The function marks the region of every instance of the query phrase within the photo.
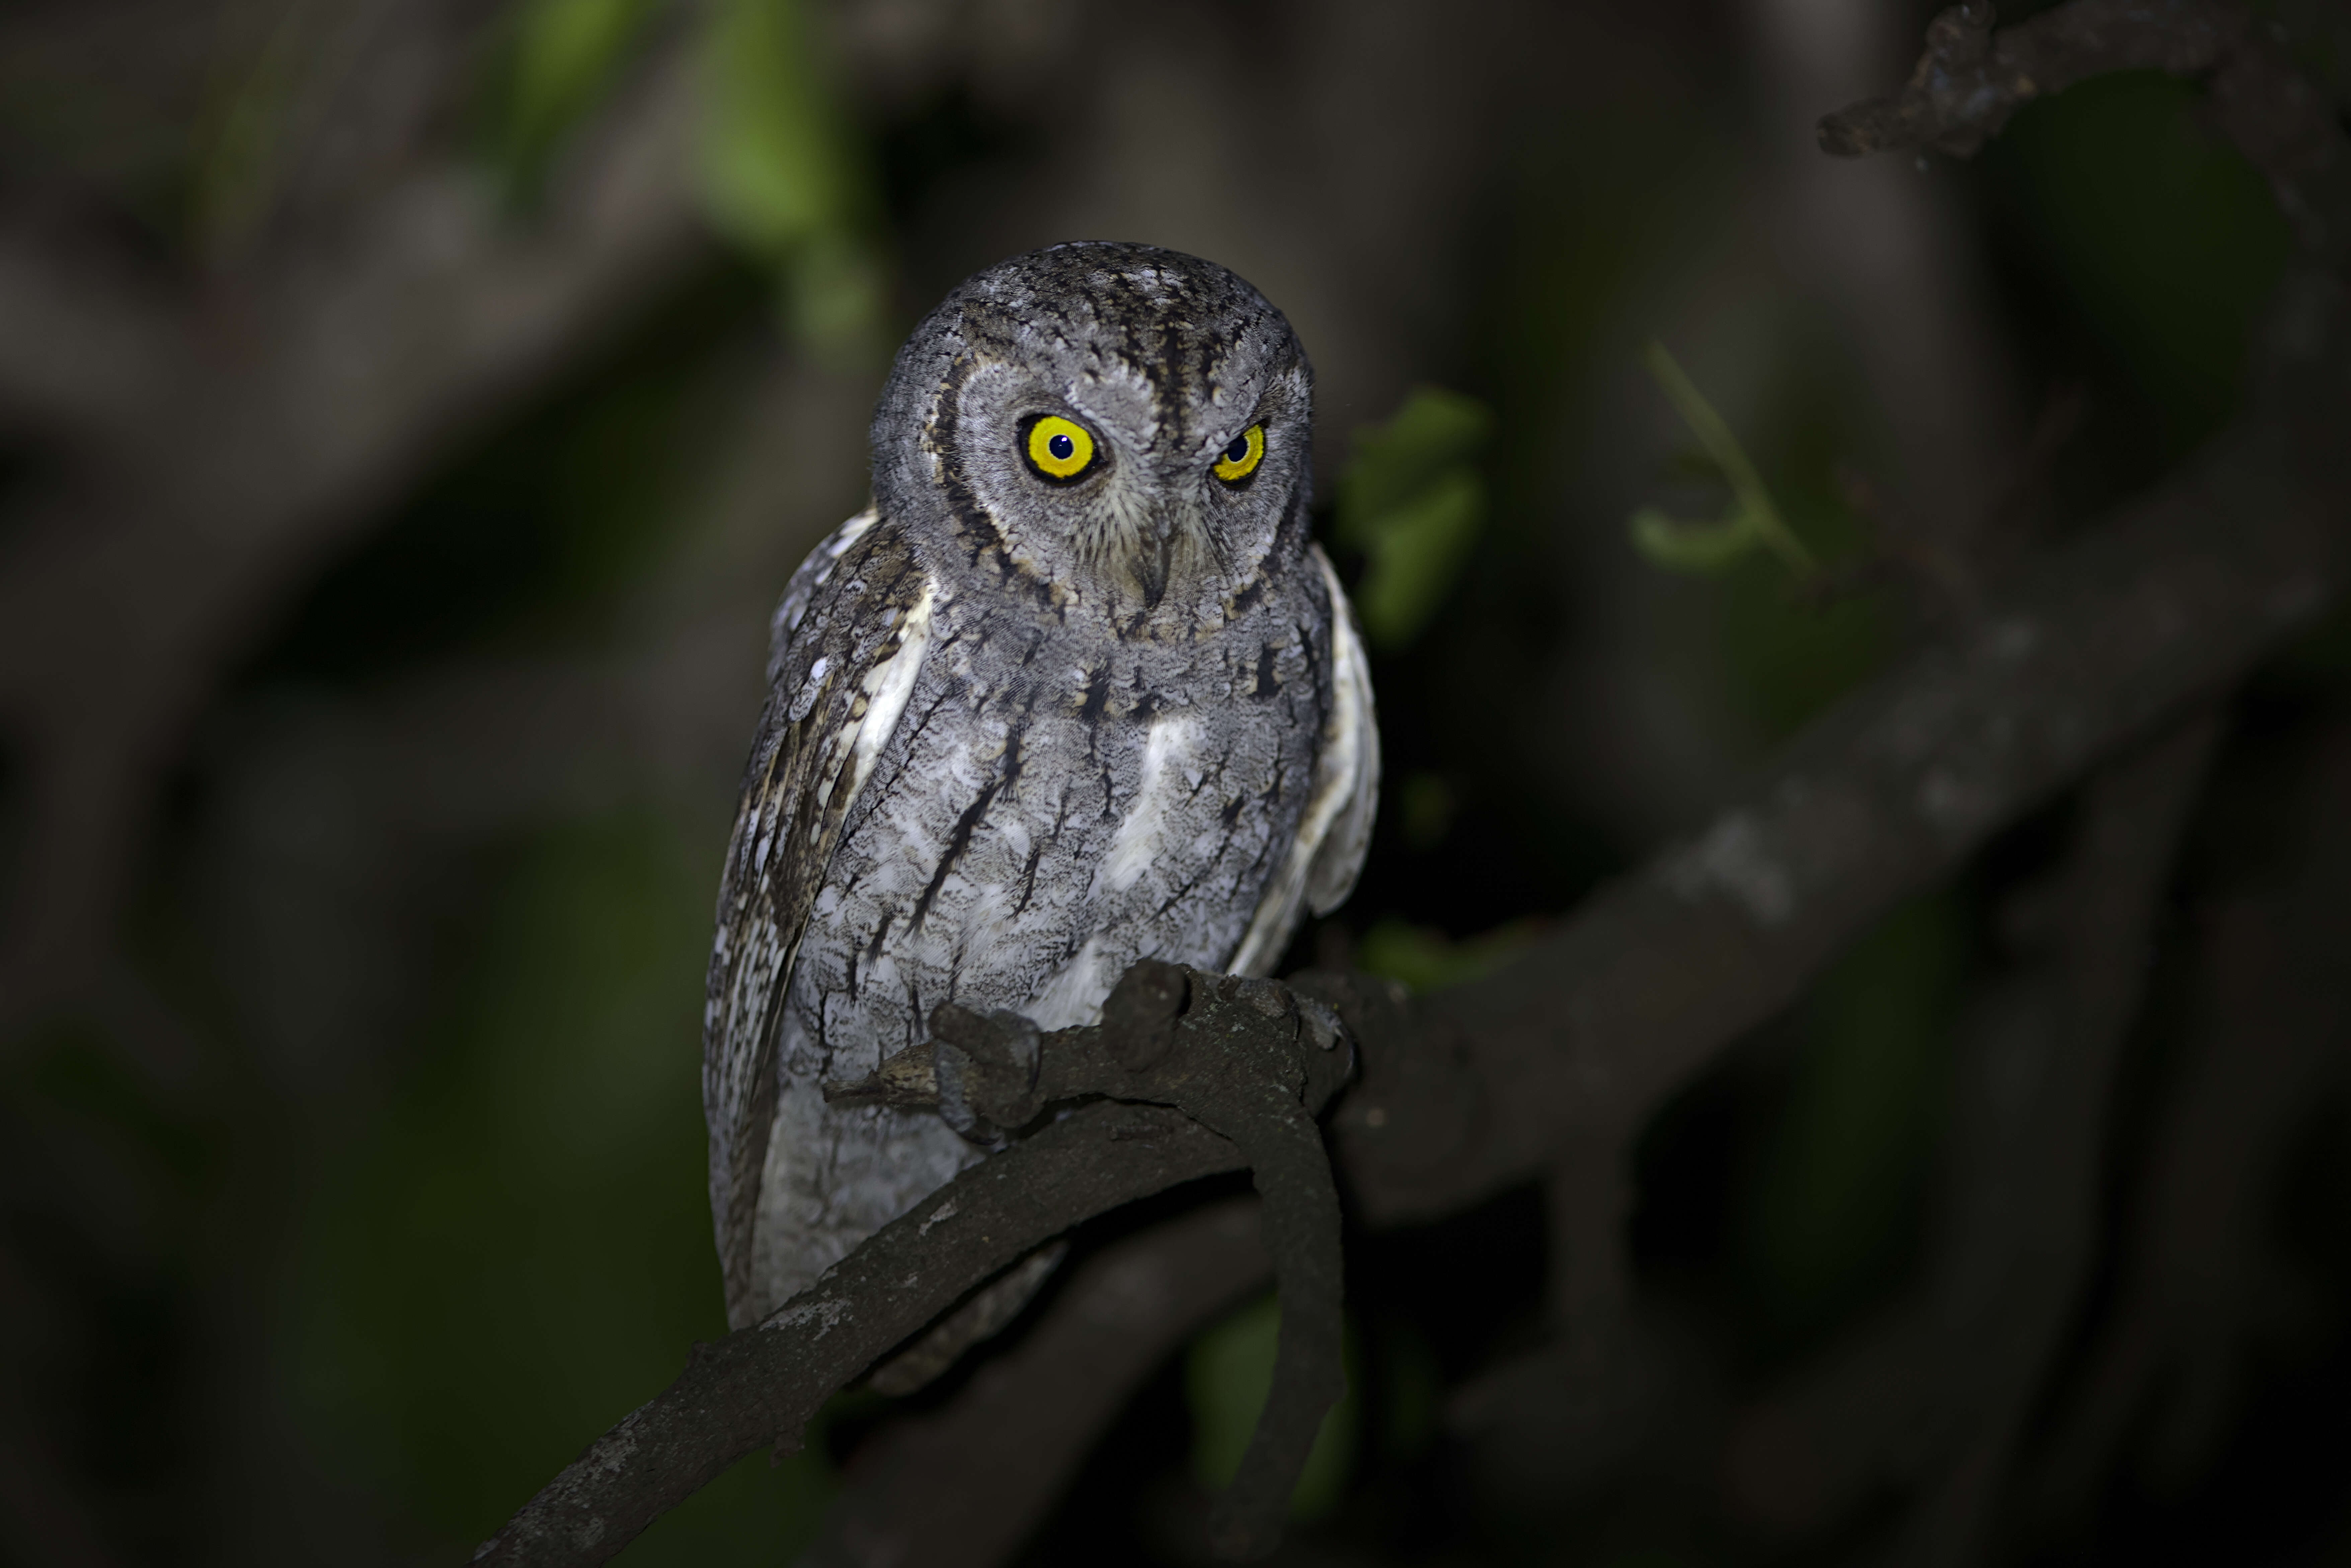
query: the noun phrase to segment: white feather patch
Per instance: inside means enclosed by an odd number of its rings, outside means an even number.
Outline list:
[[[899,622],[893,652],[869,669],[861,685],[865,705],[861,719],[836,734],[826,763],[815,782],[819,808],[829,809],[845,767],[848,794],[839,809],[846,813],[869,777],[882,749],[891,737],[911,695],[927,647],[935,584],[926,580],[922,594]]]
[[[1172,802],[1188,777],[1196,780],[1199,775],[1192,764],[1199,721],[1191,716],[1177,714],[1155,719],[1147,732],[1137,796],[1122,821],[1098,873],[1098,884],[1118,893],[1131,887],[1163,852]]]
[[[927,646],[935,585],[926,580],[924,591],[900,626],[898,649],[867,674],[862,685],[870,704],[856,734],[851,798],[852,802],[870,775],[879,753],[894,730],[913,690]]]
[[[1090,936],[1076,954],[1049,979],[1025,1011],[1040,1029],[1047,1031],[1098,1022],[1099,1010],[1114,982],[1098,936]]]
[[[1259,976],[1277,963],[1298,923],[1311,890],[1318,915],[1337,907],[1352,888],[1364,852],[1376,796],[1379,767],[1378,742],[1367,660],[1353,627],[1352,612],[1337,577],[1318,546],[1309,551],[1323,574],[1332,611],[1333,706],[1321,735],[1312,789],[1290,852],[1263,893],[1249,927],[1228,966],[1232,973]],[[1326,846],[1337,852],[1336,863],[1322,861]]]

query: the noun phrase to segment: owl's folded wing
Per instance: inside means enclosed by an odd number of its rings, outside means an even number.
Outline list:
[[[770,689],[747,774],[723,876],[704,1016],[704,1099],[710,1136],[710,1193],[731,1323],[749,1310],[754,1225],[775,1109],[779,1025],[793,958],[848,814],[904,711],[928,643],[934,587],[894,534],[867,512],[852,519],[815,551],[796,573],[778,611],[768,669]]]
[[[1319,742],[1313,783],[1293,844],[1266,891],[1229,968],[1237,974],[1262,975],[1279,961],[1307,906],[1322,915],[1341,905],[1353,890],[1366,852],[1376,806],[1380,765],[1378,733],[1367,662],[1349,601],[1321,547],[1309,546],[1309,553],[1323,578],[1331,602],[1333,701]]]

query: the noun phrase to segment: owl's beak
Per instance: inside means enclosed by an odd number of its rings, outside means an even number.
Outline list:
[[[1155,608],[1164,595],[1171,570],[1174,549],[1174,529],[1169,520],[1163,518],[1152,537],[1141,541],[1136,566],[1145,609]]]
[[[1102,563],[1140,596],[1144,610],[1156,610],[1176,573],[1215,555],[1201,509],[1178,498],[1153,493],[1138,486],[1114,496],[1115,521],[1108,532]]]

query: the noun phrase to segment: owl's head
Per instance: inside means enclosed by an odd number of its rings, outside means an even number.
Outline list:
[[[1285,317],[1227,268],[1180,253],[1138,245],[1077,242],[1012,258],[967,279],[917,327],[899,353],[872,424],[874,497],[884,517],[972,556],[993,552],[1065,608],[1095,607],[1117,622],[1220,622],[1233,597],[1304,549],[1310,482],[1311,369]]]

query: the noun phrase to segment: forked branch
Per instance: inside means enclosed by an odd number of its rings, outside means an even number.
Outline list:
[[[1272,1394],[1218,1522],[1226,1551],[1238,1556],[1270,1551],[1320,1420],[1341,1391],[1337,1198],[1312,1120],[1347,1075],[1349,1057],[1330,1007],[1272,983],[1200,974],[1146,960],[1125,977],[1106,1011],[1110,1024],[1040,1036],[1008,1015],[943,1019],[936,1077],[970,1096],[966,1105],[1009,1128],[1042,1120],[1038,1131],[951,1183],[869,1240],[763,1322],[697,1349],[677,1382],[596,1442],[475,1554],[479,1563],[600,1563],[738,1458],[770,1441],[792,1447],[820,1404],[987,1279],[1086,1218],[1186,1181],[1251,1164],[1264,1201],[1266,1236],[1287,1307]],[[938,1087],[907,1072],[894,1085],[859,1084],[860,1096],[939,1108]],[[1051,1107],[1080,1096],[1101,1097],[1053,1120]]]

